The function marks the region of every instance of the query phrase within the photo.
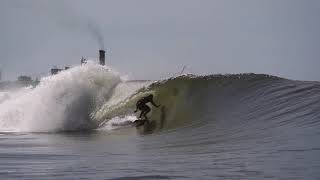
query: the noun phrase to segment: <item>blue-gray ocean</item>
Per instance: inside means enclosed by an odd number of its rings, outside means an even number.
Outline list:
[[[236,179],[320,179],[320,82],[295,81],[267,75],[255,74],[211,75],[205,76],[185,75],[157,81],[126,81],[118,74],[106,67],[88,63],[87,65],[75,67],[55,75],[42,78],[40,84],[34,87],[3,87],[0,91],[0,179],[37,179],[41,180],[80,179],[104,179],[109,180],[146,179]],[[153,93],[156,104],[162,104],[160,108],[152,107],[152,111],[148,114],[150,122],[137,128],[132,123],[138,114],[133,114],[137,99]]]

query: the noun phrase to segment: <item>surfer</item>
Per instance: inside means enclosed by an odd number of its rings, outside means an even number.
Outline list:
[[[146,116],[151,110],[151,108],[146,104],[150,102],[153,106],[158,107],[156,108],[160,107],[160,105],[156,105],[153,100],[153,95],[151,94],[138,100],[136,104],[136,110],[134,112],[136,113],[139,109],[141,112],[139,118],[143,117],[142,116],[146,119],[143,120],[148,120],[147,116]]]

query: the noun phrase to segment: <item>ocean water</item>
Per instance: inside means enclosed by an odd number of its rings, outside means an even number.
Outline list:
[[[43,78],[37,87],[29,87],[12,90],[1,89],[0,94],[0,179],[115,179],[119,180],[134,179],[320,179],[320,82],[311,82],[295,81],[267,75],[255,74],[211,75],[205,76],[185,75],[159,81],[126,81],[109,68],[90,63],[88,65],[75,67],[56,75]],[[153,108],[149,115],[150,122],[139,128],[132,125],[138,114],[134,114],[135,103],[139,98],[152,93],[156,103],[161,104],[161,108]]]

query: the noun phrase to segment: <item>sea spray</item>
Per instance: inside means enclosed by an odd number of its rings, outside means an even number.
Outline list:
[[[120,76],[106,67],[91,63],[88,64],[83,66],[78,66],[62,72],[56,75],[42,78],[40,84],[33,89],[30,89],[21,94],[16,98],[3,101],[0,105],[0,131],[12,131],[19,132],[23,131],[34,132],[45,132],[60,131],[93,129],[97,124],[90,119],[90,112],[100,104],[108,99],[113,89],[121,80]]]

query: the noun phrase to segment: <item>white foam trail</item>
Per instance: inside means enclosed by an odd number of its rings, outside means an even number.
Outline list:
[[[14,92],[1,95],[2,99],[0,102],[0,131],[12,131],[19,132],[24,131],[31,132],[45,132],[66,130],[89,129],[97,125],[89,117],[90,111],[100,105],[110,97],[113,89],[121,80],[120,76],[105,67],[93,63],[89,63],[83,66],[78,66],[62,72],[54,76],[49,76],[42,79],[40,83],[36,88],[19,91],[18,93]]]
[[[129,127],[133,126],[133,122],[138,119],[137,118],[137,117],[133,115],[126,115],[128,116],[120,117],[118,116],[113,118],[105,123],[102,127],[97,130],[113,130],[121,128]]]

